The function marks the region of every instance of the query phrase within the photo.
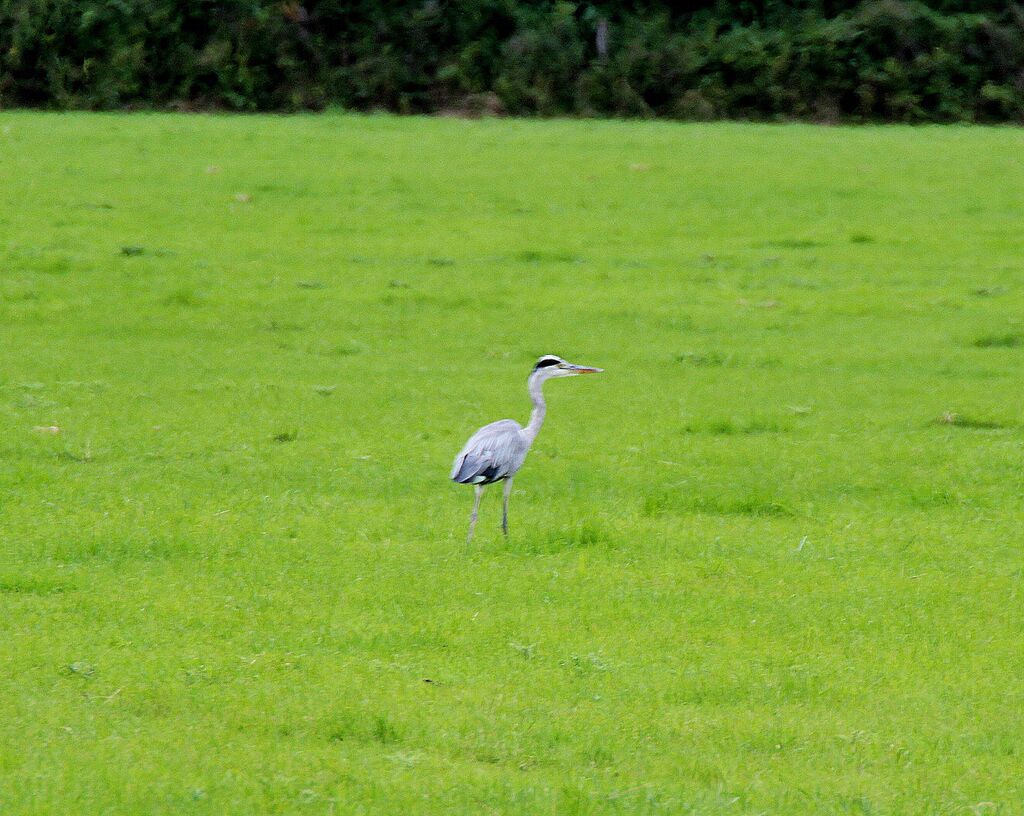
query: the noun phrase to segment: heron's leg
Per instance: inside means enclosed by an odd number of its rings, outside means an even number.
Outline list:
[[[505,482],[504,486],[503,503],[502,526],[503,533],[507,536],[508,534],[508,511],[509,499],[512,488],[512,478],[508,478]]]
[[[467,544],[471,543],[478,515],[478,511],[483,493],[484,489],[483,485],[477,485],[474,487],[475,493],[475,498],[472,512],[470,517],[470,521],[467,539]]]

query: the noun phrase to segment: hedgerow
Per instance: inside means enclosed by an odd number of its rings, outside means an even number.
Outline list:
[[[688,119],[738,118],[843,121],[1024,121],[1024,7],[1014,3],[898,0],[771,2],[608,3],[516,2],[509,0],[398,0],[389,3],[327,0],[0,0],[0,106],[105,109],[137,107],[290,111],[338,106],[356,110],[657,117]]]

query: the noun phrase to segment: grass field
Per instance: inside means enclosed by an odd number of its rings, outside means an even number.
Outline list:
[[[1004,128],[866,128],[301,117],[55,115],[0,113],[0,813],[7,814],[501,813],[888,814],[1010,815],[1024,812],[1024,534],[1021,385],[1024,360],[1024,132]],[[463,543],[473,491],[446,480],[453,455],[481,423],[529,414],[524,382],[535,357],[550,352],[607,369],[605,375],[548,384],[549,419],[516,483],[508,542],[499,534],[500,488],[486,495],[475,542]]]

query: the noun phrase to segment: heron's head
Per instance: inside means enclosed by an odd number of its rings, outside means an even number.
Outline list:
[[[573,364],[555,355],[544,355],[538,359],[531,373],[531,378],[535,377],[544,380],[560,377],[576,376],[580,374],[601,373],[603,369]]]

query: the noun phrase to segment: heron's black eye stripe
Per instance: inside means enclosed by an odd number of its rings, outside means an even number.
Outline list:
[[[545,359],[537,362],[534,369],[538,369],[551,366],[560,364],[561,361],[554,359]]]

